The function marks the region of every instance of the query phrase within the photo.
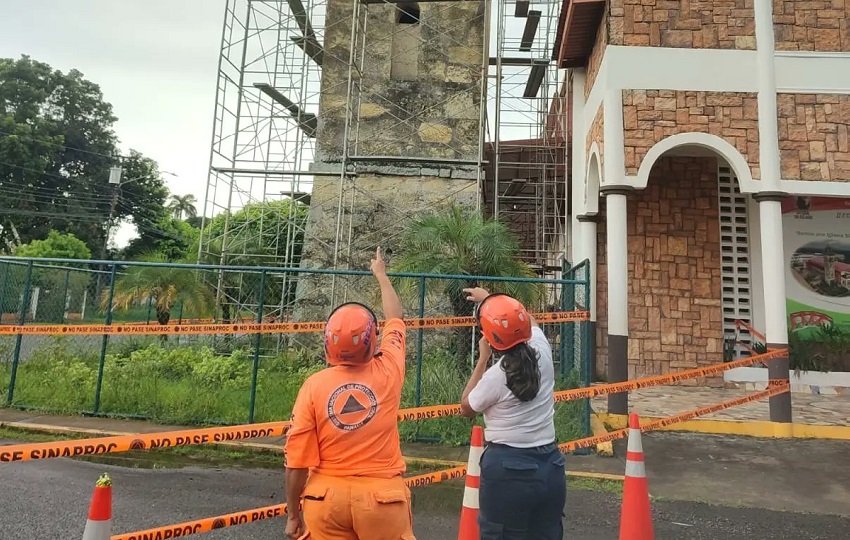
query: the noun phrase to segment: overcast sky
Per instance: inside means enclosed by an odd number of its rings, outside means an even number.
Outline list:
[[[80,70],[86,78],[100,85],[106,101],[111,103],[118,118],[115,128],[123,152],[133,148],[156,160],[162,169],[179,176],[163,175],[171,191],[178,194],[193,193],[198,200],[198,211],[202,211],[206,184],[218,59],[225,0],[0,0],[0,57],[17,58],[24,54],[66,72],[73,68]],[[133,231],[124,228],[116,239],[122,246]]]

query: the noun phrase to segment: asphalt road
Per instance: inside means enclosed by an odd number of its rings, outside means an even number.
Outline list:
[[[158,469],[134,469],[60,459],[0,465],[0,539],[47,540],[81,537],[94,484],[101,472],[108,472],[113,479],[113,534],[121,533],[275,504],[283,501],[282,473],[274,470]],[[811,540],[844,538],[850,529],[850,518],[796,514],[754,509],[720,507],[688,502],[654,501],[656,539],[721,540],[735,539],[760,540],[784,539]],[[571,491],[568,496],[565,538],[572,540],[617,539],[620,504],[616,495],[586,491]],[[414,490],[415,529],[418,540],[443,540],[455,538],[462,491],[462,481],[451,485],[432,486]],[[237,539],[281,540],[284,524],[282,518],[217,531],[201,536],[213,540]]]

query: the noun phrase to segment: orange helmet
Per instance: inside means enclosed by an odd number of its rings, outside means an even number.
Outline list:
[[[489,295],[478,307],[478,319],[483,334],[494,350],[504,351],[531,339],[531,317],[521,302],[507,295],[498,293]]]
[[[355,302],[351,302],[340,305],[332,312],[325,326],[325,353],[328,363],[332,365],[359,365],[367,363],[373,358],[377,345],[377,331],[378,321],[371,309],[364,305]]]

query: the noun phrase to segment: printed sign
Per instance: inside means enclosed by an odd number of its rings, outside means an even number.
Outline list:
[[[786,299],[790,330],[807,337],[823,325],[831,324],[846,331],[850,331],[850,198],[836,198],[792,196],[783,201],[783,226],[785,255],[788,261],[786,272]]]

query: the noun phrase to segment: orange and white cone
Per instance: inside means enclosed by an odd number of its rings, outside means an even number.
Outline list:
[[[97,481],[91,502],[87,521],[83,536],[83,540],[109,540],[111,536],[112,520],[112,485],[111,480],[107,474],[103,474]]]
[[[619,540],[654,540],[654,534],[643,451],[642,446],[639,418],[637,414],[630,414],[626,469],[624,487]]]
[[[483,453],[483,429],[479,426],[474,426],[472,432],[471,443],[466,476],[462,510],[458,535],[458,540],[478,540],[480,536],[478,523],[479,505],[480,470],[480,460]]]

